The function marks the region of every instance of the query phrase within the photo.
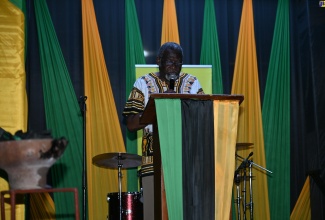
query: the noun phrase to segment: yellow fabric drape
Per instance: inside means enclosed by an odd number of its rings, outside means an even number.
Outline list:
[[[310,220],[311,219],[311,215],[310,196],[310,177],[308,176],[306,180],[302,190],[297,201],[293,210],[290,216],[290,220],[298,220],[302,219],[305,220]]]
[[[259,84],[257,64],[256,49],[254,31],[252,0],[244,0],[240,28],[235,65],[232,89],[232,94],[243,94],[246,100],[241,104],[238,128],[238,135],[237,142],[249,142],[254,143],[253,154],[253,162],[265,168],[266,164],[265,159],[264,140],[262,122]],[[254,219],[270,219],[267,179],[266,173],[253,166],[253,176],[255,176],[253,183],[253,192],[254,214]],[[237,153],[244,158],[246,158],[252,150],[244,150]]]
[[[49,193],[43,193],[41,194],[31,194],[30,199],[30,205],[31,219],[55,219],[55,207],[54,202]]]
[[[85,94],[87,97],[86,103],[87,109],[85,114],[86,122],[86,137],[87,159],[87,172],[88,194],[88,207],[89,219],[106,219],[107,215],[107,193],[118,192],[118,177],[117,170],[100,168],[92,164],[92,158],[99,154],[111,152],[125,152],[125,148],[118,118],[114,99],[105,62],[93,4],[92,0],[82,0],[82,22],[83,34],[84,74]],[[123,171],[123,180],[122,184],[124,190],[126,186],[126,172]]]
[[[24,59],[24,14],[9,1],[1,0],[0,3],[0,15],[1,13],[0,26],[0,122],[0,126],[10,133],[14,133],[18,130],[22,130],[26,131],[27,127],[27,102],[25,86],[26,80],[24,64],[25,64]]]
[[[237,134],[237,130],[239,110],[239,105],[238,101],[224,101],[214,100],[214,136],[215,158],[215,219],[229,219],[231,205],[232,191],[232,186],[235,169],[235,150]]]
[[[24,16],[23,12],[7,0],[0,0],[0,13],[1,17],[0,22],[0,127],[11,133],[15,133],[18,130],[26,131],[27,127],[27,101],[25,88],[26,76],[25,77],[24,60]],[[16,208],[16,219],[24,219],[24,205],[18,205]],[[9,186],[7,181],[1,178],[0,179],[0,191],[8,190]],[[10,219],[10,205],[6,203],[5,206],[6,218]]]
[[[174,0],[164,0],[163,12],[162,27],[161,44],[163,44],[167,42],[174,42],[180,44],[179,38],[178,27],[177,17],[176,13],[176,9]]]

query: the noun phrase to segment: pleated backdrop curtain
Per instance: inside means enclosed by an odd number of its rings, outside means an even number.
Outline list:
[[[202,100],[172,99],[155,99],[161,154],[168,212],[168,218],[172,220],[185,219],[229,219],[230,212],[233,175],[235,168],[235,150],[239,109],[239,101]]]
[[[253,155],[253,162],[263,167],[266,167],[264,144],[264,140],[260,98],[260,94],[258,73],[255,41],[253,13],[252,0],[244,0],[237,48],[235,65],[232,88],[231,94],[244,94],[245,100],[240,107],[240,113],[238,127],[238,135],[237,142],[248,142],[254,144]],[[255,219],[270,219],[269,200],[267,182],[267,173],[258,169],[254,169],[253,175],[255,179],[252,184],[253,188],[254,216]],[[249,155],[250,149],[237,152],[241,157],[245,158]]]
[[[288,14],[288,0],[279,0],[271,54],[265,92],[265,96],[261,97],[259,84],[263,86],[264,78],[258,79],[257,62],[262,72],[265,65],[265,60],[257,60],[254,29],[253,14],[252,0],[244,0],[241,20],[236,18],[237,14],[230,12],[229,8],[235,12],[242,4],[214,2],[219,12],[225,8],[225,14],[216,14],[217,18],[223,16],[234,16],[231,21],[218,22],[219,26],[226,34],[214,32],[212,1],[206,0],[205,4],[202,40],[202,45],[198,46],[188,39],[188,30],[182,37],[184,50],[193,54],[196,48],[201,48],[201,63],[206,62],[218,66],[217,44],[218,38],[226,44],[219,44],[227,66],[220,66],[224,71],[224,89],[228,91],[227,80],[232,78],[228,70],[232,68],[232,42],[237,36],[237,31],[226,28],[232,21],[235,29],[240,20],[240,26],[231,94],[243,94],[245,99],[240,108],[237,142],[254,142],[253,157],[254,162],[273,171],[273,176],[258,169],[253,168],[254,219],[268,219],[276,217],[287,219],[289,210],[288,204],[289,168],[290,153],[288,147],[289,142],[297,152],[291,152],[291,157],[300,158],[301,153],[309,144],[306,135],[321,118],[315,116],[313,121],[300,115],[319,111],[323,107],[318,103],[322,96],[313,96],[315,103],[309,99],[305,102],[293,96],[290,101],[304,110],[293,112],[288,103],[289,72]],[[85,94],[88,98],[86,102],[87,157],[89,218],[106,218],[107,212],[106,193],[117,190],[117,172],[109,169],[98,168],[91,164],[92,157],[100,153],[124,151],[123,141],[120,140],[119,123],[115,116],[116,112],[109,81],[96,21],[91,0],[83,0],[83,38],[84,42]],[[51,169],[53,187],[76,186],[81,197],[83,119],[68,74],[50,19],[45,0],[36,0],[35,4],[42,71],[46,117],[46,128],[51,129],[54,136],[65,136],[69,141],[68,147],[62,158]],[[26,130],[27,103],[24,88],[23,25],[23,6],[25,1],[12,1],[0,0],[0,11],[2,16],[0,20],[0,58],[0,77],[0,126],[11,132],[21,129]],[[310,27],[306,19],[314,19],[314,29],[318,27],[318,13],[310,13],[316,11],[321,13],[322,8],[313,9],[311,1],[303,1],[292,6],[290,13],[292,19],[292,32],[297,33],[290,38],[293,46],[292,55],[296,60],[307,62],[300,68],[296,67],[291,76],[295,92],[309,95],[317,90],[314,86],[322,87],[318,74],[321,69],[321,61],[315,58],[317,52],[310,45],[317,47],[317,42],[312,42],[314,36],[321,36],[321,30],[307,32]],[[152,35],[141,36],[135,33],[139,28],[131,29],[136,19],[133,1],[125,0],[126,22],[126,32],[129,37],[125,42],[130,53],[126,66],[131,69],[127,71],[127,96],[135,79],[132,70],[134,63],[141,63],[143,50],[139,42],[143,39],[149,39]],[[179,42],[178,31],[178,22],[174,0],[164,0],[161,42],[172,41]],[[308,178],[290,218],[295,220],[301,216],[311,219],[308,195]],[[58,218],[72,218],[73,212],[70,197],[54,194],[54,199]],[[291,122],[291,129],[296,125],[305,125],[295,131],[291,131],[291,135],[298,136],[297,140],[290,140],[288,126],[288,113],[290,109],[293,117],[304,122]],[[54,211],[54,202],[47,197],[35,200],[36,204],[47,203],[45,215],[49,218]],[[15,42],[17,52],[10,63],[2,63],[8,61],[14,47],[6,48],[2,42]],[[10,80],[19,80],[19,89],[8,95]],[[295,164],[294,175],[299,180],[296,173],[307,170],[306,164]],[[218,93],[222,85],[214,80],[219,76],[213,75],[213,93]],[[11,116],[15,113],[17,117],[9,122],[5,111],[9,105]],[[258,7],[261,2],[254,1],[255,12],[260,13],[264,7]],[[238,151],[240,156],[247,157],[251,150]],[[6,181],[0,179],[0,188],[8,188]],[[33,79],[37,78],[35,68],[29,68]],[[177,14],[183,14],[188,11],[181,7]],[[212,202],[205,207],[198,207],[210,211]],[[319,136],[315,136],[318,146],[322,143]],[[7,69],[14,63],[18,69]],[[8,72],[13,72],[14,77],[7,78]],[[36,206],[30,207],[36,211],[43,211]],[[117,126],[114,134],[109,126]],[[178,0],[177,5],[184,6],[184,2]],[[296,195],[299,190],[299,185],[292,194]],[[137,186],[130,182],[130,190]],[[189,208],[186,204],[183,199],[183,208]],[[36,213],[36,219],[40,218],[41,213]],[[7,41],[12,36],[16,38],[12,41]],[[122,180],[125,187],[126,175]],[[188,6],[193,1],[185,1]],[[263,99],[263,109],[259,102]],[[14,34],[8,34],[9,28]],[[128,144],[128,150],[134,147]],[[196,59],[189,58],[193,63]],[[215,56],[212,61],[209,56]],[[30,96],[35,99],[40,96]],[[210,43],[209,38],[215,40]],[[19,109],[15,102],[19,102]],[[186,47],[191,47],[189,52]],[[303,209],[303,213],[297,212]]]
[[[215,8],[213,0],[205,0],[204,12],[203,29],[202,46],[201,50],[200,63],[202,65],[209,64],[207,65],[212,65],[212,94],[222,94],[223,92],[222,75],[220,57],[218,36],[216,20],[215,12]]]
[[[266,165],[268,169],[274,172],[274,175],[268,175],[268,187],[271,219],[289,219],[290,213],[290,62],[289,9],[289,0],[279,0],[276,19],[267,78],[262,109],[263,126],[266,161]]]
[[[82,167],[82,142],[83,138],[82,125],[82,117],[78,103],[65,62],[51,19],[45,0],[35,1],[35,11],[40,52],[40,58],[45,110],[46,122],[46,128],[52,132],[53,137],[66,137],[69,142],[68,146],[60,160],[55,163],[51,169],[52,181],[53,187],[74,187],[78,188],[80,196],[82,191],[81,188],[82,183],[81,179]],[[65,219],[74,219],[74,211],[73,195],[65,193],[54,193],[54,197],[56,212],[56,216]],[[82,212],[82,207],[80,202],[80,209]]]
[[[100,168],[92,164],[92,158],[97,155],[107,153],[125,152],[125,147],[118,118],[114,99],[104,56],[96,19],[96,16],[92,0],[82,0],[82,7],[83,50],[84,60],[84,78],[85,94],[87,98],[86,104],[87,108],[85,116],[86,120],[87,173],[88,191],[88,207],[89,213],[88,215],[90,219],[106,219],[108,211],[107,194],[110,193],[118,192],[118,176],[117,169],[110,169]],[[122,172],[122,189],[126,189],[126,182],[127,176],[124,169]]]
[[[16,1],[16,4],[6,0],[0,0],[0,13],[1,17],[0,22],[0,127],[13,134],[19,130],[27,131],[27,101],[25,85],[26,81],[25,68],[24,70],[25,62],[25,15],[24,16],[25,9],[23,6],[24,1]],[[6,175],[0,175],[0,191],[9,189],[9,187]],[[18,205],[16,209],[16,215],[17,219],[24,219],[24,205]],[[6,203],[5,206],[6,218],[10,218],[10,205]]]
[[[125,41],[126,55],[126,91],[127,97],[130,92],[136,79],[135,66],[137,64],[145,64],[144,51],[142,44],[142,42],[136,9],[135,7],[134,0],[125,0],[125,29],[126,37]],[[142,131],[134,132],[126,131],[126,149],[128,153],[138,154],[137,136],[142,137]],[[128,173],[127,188],[128,191],[134,192],[139,190],[138,183],[137,168],[131,168],[126,172]]]
[[[176,12],[175,1],[173,0],[164,0],[163,11],[162,25],[161,44],[163,44],[166,42],[174,42],[180,44],[178,29],[177,15]]]

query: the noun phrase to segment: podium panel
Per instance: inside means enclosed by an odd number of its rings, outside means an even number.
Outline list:
[[[155,111],[148,115],[145,109],[142,120],[150,119],[155,126],[156,135],[154,141],[155,193],[155,219],[229,219],[233,179],[235,167],[235,152],[239,106],[243,98],[242,96],[192,95],[170,94],[155,94],[152,98],[155,103],[148,104],[147,108]]]

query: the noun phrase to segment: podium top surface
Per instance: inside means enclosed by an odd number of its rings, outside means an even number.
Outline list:
[[[230,100],[234,101],[238,100],[239,104],[244,100],[244,96],[243,95],[239,95],[209,94],[190,94],[170,93],[158,93],[156,94],[151,94],[149,100],[140,120],[141,123],[146,124],[150,124],[154,122],[156,117],[155,104],[154,100],[157,99],[184,99],[203,100]]]

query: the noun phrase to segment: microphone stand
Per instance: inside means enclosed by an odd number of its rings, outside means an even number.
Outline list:
[[[272,174],[273,172],[255,163],[251,160],[248,160],[249,157],[253,155],[253,152],[251,152],[247,158],[244,158],[236,154],[236,156],[242,159],[243,161],[241,165],[239,166],[235,172],[239,172],[240,169],[243,169],[244,174],[243,179],[244,185],[243,194],[244,192],[243,211],[243,219],[245,220],[246,218],[246,209],[249,205],[250,209],[250,220],[253,220],[253,206],[252,181],[253,176],[252,173],[252,165],[254,165],[263,170]],[[250,203],[246,204],[246,169],[247,163],[249,166],[249,178],[250,196]]]
[[[253,152],[251,152],[245,160],[243,157],[243,160],[239,167],[235,170],[235,174],[238,173],[239,175],[240,170],[243,170],[243,192],[242,190],[243,196],[243,220],[246,220],[246,188],[246,167],[248,163],[249,160],[248,160],[253,154]],[[240,215],[240,207],[238,204],[238,215]],[[236,156],[238,156],[237,153]]]
[[[80,96],[79,101],[79,102],[81,105],[81,111],[83,119],[83,159],[82,176],[82,180],[83,198],[83,220],[86,220],[87,201],[87,178],[86,159],[86,113],[86,104],[87,96]]]
[[[243,171],[244,172],[243,179],[243,192],[242,190],[243,194],[243,220],[246,220],[246,209],[247,205],[246,200],[246,168],[244,168]]]
[[[240,176],[239,171],[235,171],[234,182],[235,180],[236,187],[237,197],[236,201],[237,207],[237,220],[238,220],[242,219],[240,218],[241,214],[240,209],[240,204],[241,200],[240,193]]]
[[[244,160],[243,162],[246,162],[253,165],[254,165],[259,168],[263,170],[272,174],[273,172],[255,163],[251,160],[247,160],[249,159],[247,158],[246,157],[246,161],[245,160],[245,158],[242,157],[236,154],[236,156],[243,160]]]
[[[252,161],[249,161],[249,178],[250,194],[250,203],[248,204],[250,208],[250,220],[253,220],[253,198],[252,183],[252,177],[253,179],[252,172]]]

